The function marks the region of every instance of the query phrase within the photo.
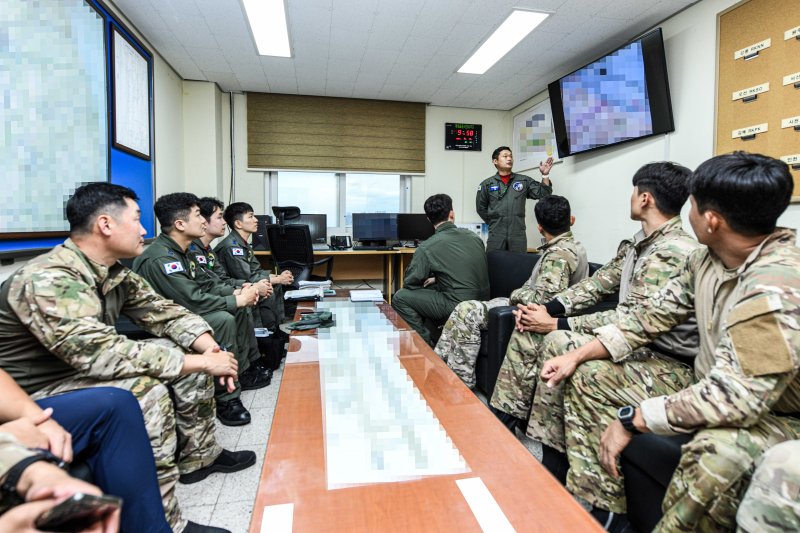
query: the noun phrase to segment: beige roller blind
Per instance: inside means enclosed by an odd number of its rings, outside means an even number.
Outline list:
[[[248,167],[258,169],[288,169],[387,172],[407,174],[423,174],[425,170],[425,104],[390,101],[258,93],[247,93]]]

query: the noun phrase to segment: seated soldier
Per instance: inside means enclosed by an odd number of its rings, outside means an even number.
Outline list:
[[[69,240],[27,263],[8,278],[0,288],[0,366],[34,399],[91,387],[111,386],[130,390],[140,403],[155,459],[165,513],[173,531],[210,531],[191,524],[188,528],[174,497],[174,487],[180,472],[182,482],[196,482],[215,472],[234,472],[255,464],[255,454],[250,451],[231,452],[222,449],[215,439],[213,387],[210,375],[219,376],[232,391],[238,363],[231,353],[220,350],[207,323],[184,308],[156,294],[143,278],[117,262],[142,253],[145,231],[141,224],[135,192],[125,187],[101,182],[80,186],[66,204],[66,215],[71,227]],[[167,337],[151,341],[133,341],[117,333],[113,327],[121,313],[152,335]]]
[[[123,531],[172,532],[165,518],[152,453],[139,404],[130,392],[119,388],[103,387],[69,392],[34,402],[4,371],[0,370],[0,493],[0,513],[11,505],[40,499],[42,489],[51,488],[56,492],[47,498],[47,508],[75,492],[101,494],[98,488],[73,479],[55,464],[85,461],[90,468],[94,481],[104,493],[123,498],[121,525]],[[21,527],[0,527],[0,531],[20,531]]]
[[[205,221],[199,210],[199,199],[191,193],[173,193],[160,197],[153,206],[162,232],[141,255],[134,260],[133,270],[146,279],[159,294],[174,301],[202,317],[213,329],[215,338],[225,350],[230,350],[237,359],[239,371],[239,381],[231,392],[220,386],[216,388],[216,416],[224,425],[235,426],[248,424],[251,420],[250,414],[240,400],[241,390],[258,389],[268,385],[271,378],[260,373],[259,369],[250,364],[250,346],[255,340],[253,326],[247,307],[255,304],[258,299],[257,287],[242,288],[239,294],[234,294],[229,288],[218,286],[202,272],[198,276],[198,265],[187,250],[192,241],[205,233]]]
[[[565,392],[567,445],[570,464],[568,488],[594,506],[594,515],[611,528],[624,521],[627,506],[616,460],[636,432],[651,432],[662,435],[695,434],[681,449],[681,459],[669,485],[656,531],[733,530],[737,507],[757,459],[769,446],[800,437],[800,314],[800,251],[795,245],[795,230],[775,227],[792,196],[793,180],[786,164],[766,156],[737,152],[712,158],[699,166],[692,176],[690,222],[703,248],[693,251],[680,273],[649,298],[619,307],[614,322],[596,329],[592,341],[544,363],[541,377],[554,384],[569,378]],[[699,325],[699,347],[691,383],[677,391],[660,395],[653,385],[663,379],[657,359],[640,360],[635,368],[613,363],[652,342],[695,314]]]
[[[187,250],[188,255],[197,263],[197,273],[203,284],[208,284],[209,290],[224,296],[241,294],[241,290],[253,285],[258,292],[259,298],[268,297],[272,294],[272,287],[270,282],[264,279],[254,284],[247,283],[237,286],[236,281],[227,276],[223,268],[217,266],[217,258],[211,247],[211,242],[225,234],[225,222],[222,215],[224,204],[215,198],[206,197],[199,200],[200,212],[206,222],[206,230],[204,235],[194,240]],[[259,352],[259,346],[255,336],[251,335],[247,337],[247,350],[251,368],[266,377],[267,382],[271,381],[273,371]],[[252,314],[252,307],[247,307],[247,331],[254,331],[254,325]],[[247,390],[249,386],[243,384],[243,390]],[[224,277],[220,277],[219,272],[224,273]]]
[[[520,330],[512,335],[490,404],[511,428],[517,425],[531,437],[543,444],[543,463],[562,483],[568,467],[565,451],[563,392],[561,387],[553,388],[537,386],[542,362],[565,350],[565,346],[575,346],[590,339],[591,330],[614,320],[617,311],[611,310],[580,316],[574,316],[600,301],[607,295],[619,289],[619,301],[625,304],[648,299],[678,273],[691,252],[698,247],[697,242],[683,230],[679,213],[687,198],[691,170],[666,161],[644,165],[634,174],[629,217],[640,222],[642,229],[629,241],[623,241],[615,258],[592,276],[565,290],[543,305],[520,306],[517,316]],[[693,321],[677,328],[654,343],[636,352],[635,359],[656,358],[663,367],[664,382],[674,389],[687,384],[691,374],[690,364],[697,347],[696,325]],[[555,319],[550,316],[563,313],[572,317]]]
[[[545,242],[538,250],[542,254],[525,285],[513,291],[509,298],[501,297],[486,301],[469,300],[459,303],[448,319],[434,350],[470,389],[475,387],[475,366],[480,346],[481,332],[488,328],[488,310],[501,306],[545,302],[562,290],[586,277],[588,273],[588,263],[585,250],[581,244],[574,239],[570,229],[575,219],[571,214],[568,199],[554,195],[542,199],[535,205],[535,214],[539,231]]]
[[[780,533],[790,531],[800,531],[800,460],[800,440],[793,440],[778,444],[768,450],[756,461],[756,468],[749,485],[736,514],[737,530],[743,533]]]
[[[441,321],[446,319],[460,302],[468,300],[486,300],[489,293],[487,262],[483,243],[479,237],[468,230],[458,228],[453,224],[455,216],[452,207],[452,200],[447,194],[437,194],[428,198],[424,205],[425,214],[435,228],[435,234],[418,247],[405,273],[404,287],[396,292],[392,300],[392,306],[398,313],[428,344],[432,345],[430,333],[424,321],[428,319]]]
[[[246,282],[255,283],[266,279],[272,284],[274,291],[270,298],[265,298],[255,310],[254,320],[258,326],[270,329],[276,335],[283,338],[284,334],[277,328],[284,320],[284,307],[282,286],[291,285],[294,281],[293,275],[287,269],[279,275],[272,274],[262,268],[249,241],[251,237],[258,229],[258,220],[251,205],[243,202],[234,202],[225,209],[224,218],[231,232],[214,248],[220,265],[224,268],[228,275],[241,285]]]

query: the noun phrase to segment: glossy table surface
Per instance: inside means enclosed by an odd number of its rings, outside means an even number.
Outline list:
[[[400,333],[400,361],[472,471],[461,474],[428,477],[411,481],[372,484],[328,490],[326,483],[325,453],[317,341],[314,334],[292,335],[250,527],[250,533],[261,532],[264,505],[293,504],[293,531],[482,531],[474,514],[455,482],[459,479],[480,477],[516,531],[603,531],[593,519],[436,355],[386,304],[378,304]],[[268,523],[263,531],[270,531]]]

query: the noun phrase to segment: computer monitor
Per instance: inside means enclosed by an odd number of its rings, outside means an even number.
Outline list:
[[[297,218],[285,221],[287,225],[294,224],[303,224],[308,225],[312,240],[312,244],[327,244],[327,214],[307,214],[303,213]]]
[[[386,245],[388,241],[398,241],[397,228],[397,213],[353,213],[352,217],[353,225],[353,239],[367,245]]]
[[[434,227],[425,214],[409,213],[402,213],[397,215],[397,223],[398,239],[401,241],[414,241],[415,244],[432,236],[435,232]]]
[[[262,251],[266,251],[270,250],[270,247],[266,232],[267,225],[272,224],[272,216],[268,215],[255,215],[258,221],[258,229],[252,236],[252,245],[255,250]]]

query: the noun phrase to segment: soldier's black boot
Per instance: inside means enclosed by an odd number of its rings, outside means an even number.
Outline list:
[[[251,367],[255,367],[256,370],[262,375],[269,376],[271,381],[273,374],[273,369],[269,366],[267,361],[264,357],[260,357],[260,358],[253,362],[251,362]]]
[[[542,443],[542,463],[554,477],[556,477],[562,485],[566,485],[566,479],[569,468],[569,463],[566,454]]]
[[[183,531],[185,533],[231,533],[229,530],[212,526],[207,526],[201,525],[191,521],[189,521]]]
[[[190,473],[183,474],[179,477],[179,481],[184,484],[190,484],[198,482],[204,479],[214,473],[230,473],[243,470],[255,464],[256,460],[256,456],[255,452],[246,450],[238,451],[231,451],[223,449],[221,453],[212,464]]]
[[[227,426],[239,426],[248,424],[252,421],[250,414],[244,406],[239,398],[235,398],[227,401],[221,401],[217,400],[216,412],[217,416],[221,423]]]
[[[590,513],[601,525],[605,530],[611,533],[626,533],[631,530],[629,522],[626,514],[619,514],[606,510],[595,507],[593,507]]]
[[[263,388],[267,386],[271,383],[272,375],[272,371],[265,372],[255,363],[251,363],[251,364],[246,371],[239,375],[239,382],[242,390],[255,390]]]
[[[489,408],[494,415],[516,436],[515,428],[519,427],[524,434],[527,423],[522,419],[514,416],[498,409],[490,405]]]

